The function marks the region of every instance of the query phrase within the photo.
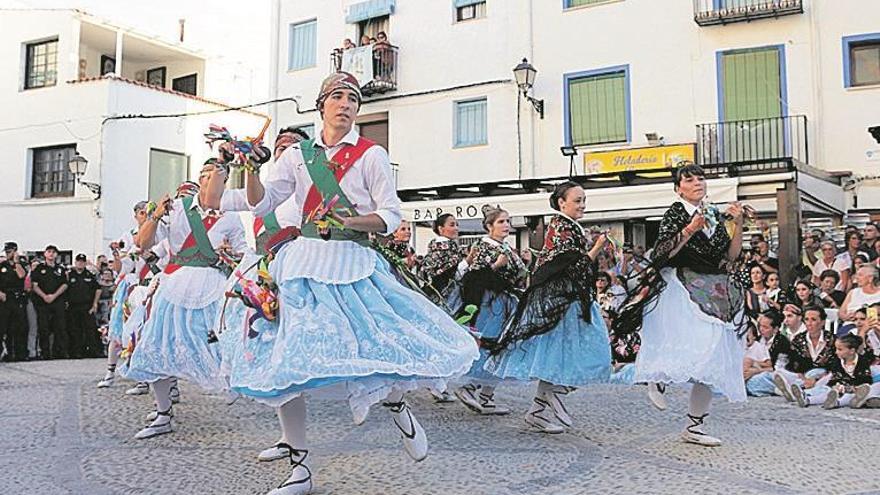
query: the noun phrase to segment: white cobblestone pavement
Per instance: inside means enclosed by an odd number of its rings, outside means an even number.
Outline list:
[[[529,432],[521,418],[527,407],[532,385],[501,385],[497,398],[515,411],[509,417],[477,417],[456,403],[436,405],[422,392],[411,398],[415,413],[428,431],[432,455],[419,465],[408,460],[386,412],[375,407],[364,426],[354,427],[345,403],[312,400],[309,404],[309,432],[318,494],[399,495],[444,494],[492,495],[535,494],[569,495],[590,494],[809,494],[880,493],[880,410],[795,408],[777,398],[753,399],[744,405],[715,402],[708,428],[726,442],[718,449],[684,445],[678,438],[686,405],[684,390],[669,392],[670,410],[662,414],[648,406],[643,387],[593,386],[576,391],[567,402],[577,424],[571,432],[551,437]],[[222,398],[201,393],[196,387],[182,381],[182,402],[175,407],[175,433],[140,442],[132,438],[153,406],[149,396],[127,397],[122,393],[131,383],[118,380],[111,389],[95,389],[104,367],[100,360],[0,363],[0,494],[261,494],[287,477],[287,462],[257,463],[255,454],[278,439],[278,424],[271,409],[243,399],[228,407]]]

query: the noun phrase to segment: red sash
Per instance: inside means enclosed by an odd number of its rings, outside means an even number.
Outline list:
[[[143,282],[150,271],[150,265],[146,262],[138,274],[138,277],[139,281]]]
[[[209,232],[219,219],[217,216],[207,216],[201,220],[205,228],[206,232]],[[189,233],[179,251],[183,251],[196,246],[196,241],[192,232]],[[169,275],[181,268],[181,265],[169,262],[165,268],[164,273]]]
[[[328,164],[332,169],[337,182],[340,182],[345,175],[353,166],[355,162],[361,158],[366,151],[376,143],[366,138],[360,136],[356,145],[347,144],[337,151],[332,160],[328,159]],[[313,183],[307,194],[307,196],[302,208],[303,220],[324,201],[322,193],[318,189]]]

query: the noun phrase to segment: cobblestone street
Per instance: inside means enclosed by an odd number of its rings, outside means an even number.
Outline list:
[[[424,393],[413,398],[414,409],[432,441],[430,457],[418,465],[408,460],[386,413],[377,407],[362,427],[355,427],[344,403],[310,401],[310,435],[317,494],[467,494],[471,495],[644,493],[657,494],[878,493],[880,484],[875,474],[880,468],[880,410],[795,408],[778,398],[751,400],[746,406],[717,402],[708,429],[726,442],[716,449],[687,446],[678,440],[687,399],[681,388],[669,394],[670,412],[660,414],[649,406],[642,387],[596,386],[577,391],[567,402],[578,425],[571,433],[546,437],[527,431],[521,418],[529,400],[530,385],[502,386],[497,397],[515,411],[504,418],[477,417],[456,403],[435,406]],[[0,365],[0,471],[0,494],[262,494],[287,477],[287,462],[257,463],[256,454],[277,439],[278,425],[271,409],[244,399],[228,407],[221,397],[206,395],[182,381],[182,402],[175,407],[175,433],[142,442],[132,438],[151,409],[150,396],[126,397],[123,393],[130,383],[118,380],[110,390],[94,388],[105,366],[100,360],[38,362]]]

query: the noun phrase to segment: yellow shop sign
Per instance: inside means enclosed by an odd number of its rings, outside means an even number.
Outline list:
[[[591,175],[626,172],[631,171],[649,171],[675,167],[677,163],[683,160],[695,161],[695,144],[682,144],[675,145],[594,152],[588,152],[584,154],[584,175]]]

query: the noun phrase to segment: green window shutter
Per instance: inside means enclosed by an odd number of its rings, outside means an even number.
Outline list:
[[[150,200],[158,200],[163,195],[167,193],[172,194],[177,190],[178,185],[188,178],[189,159],[185,154],[170,152],[151,148],[150,153],[148,196]]]
[[[723,90],[723,113],[725,121],[778,117],[782,116],[780,57],[779,51],[775,48],[728,53],[723,55],[721,71]]]
[[[569,96],[571,127],[571,141],[573,145],[584,145],[627,141],[625,73],[621,71],[574,79],[569,82]]]

